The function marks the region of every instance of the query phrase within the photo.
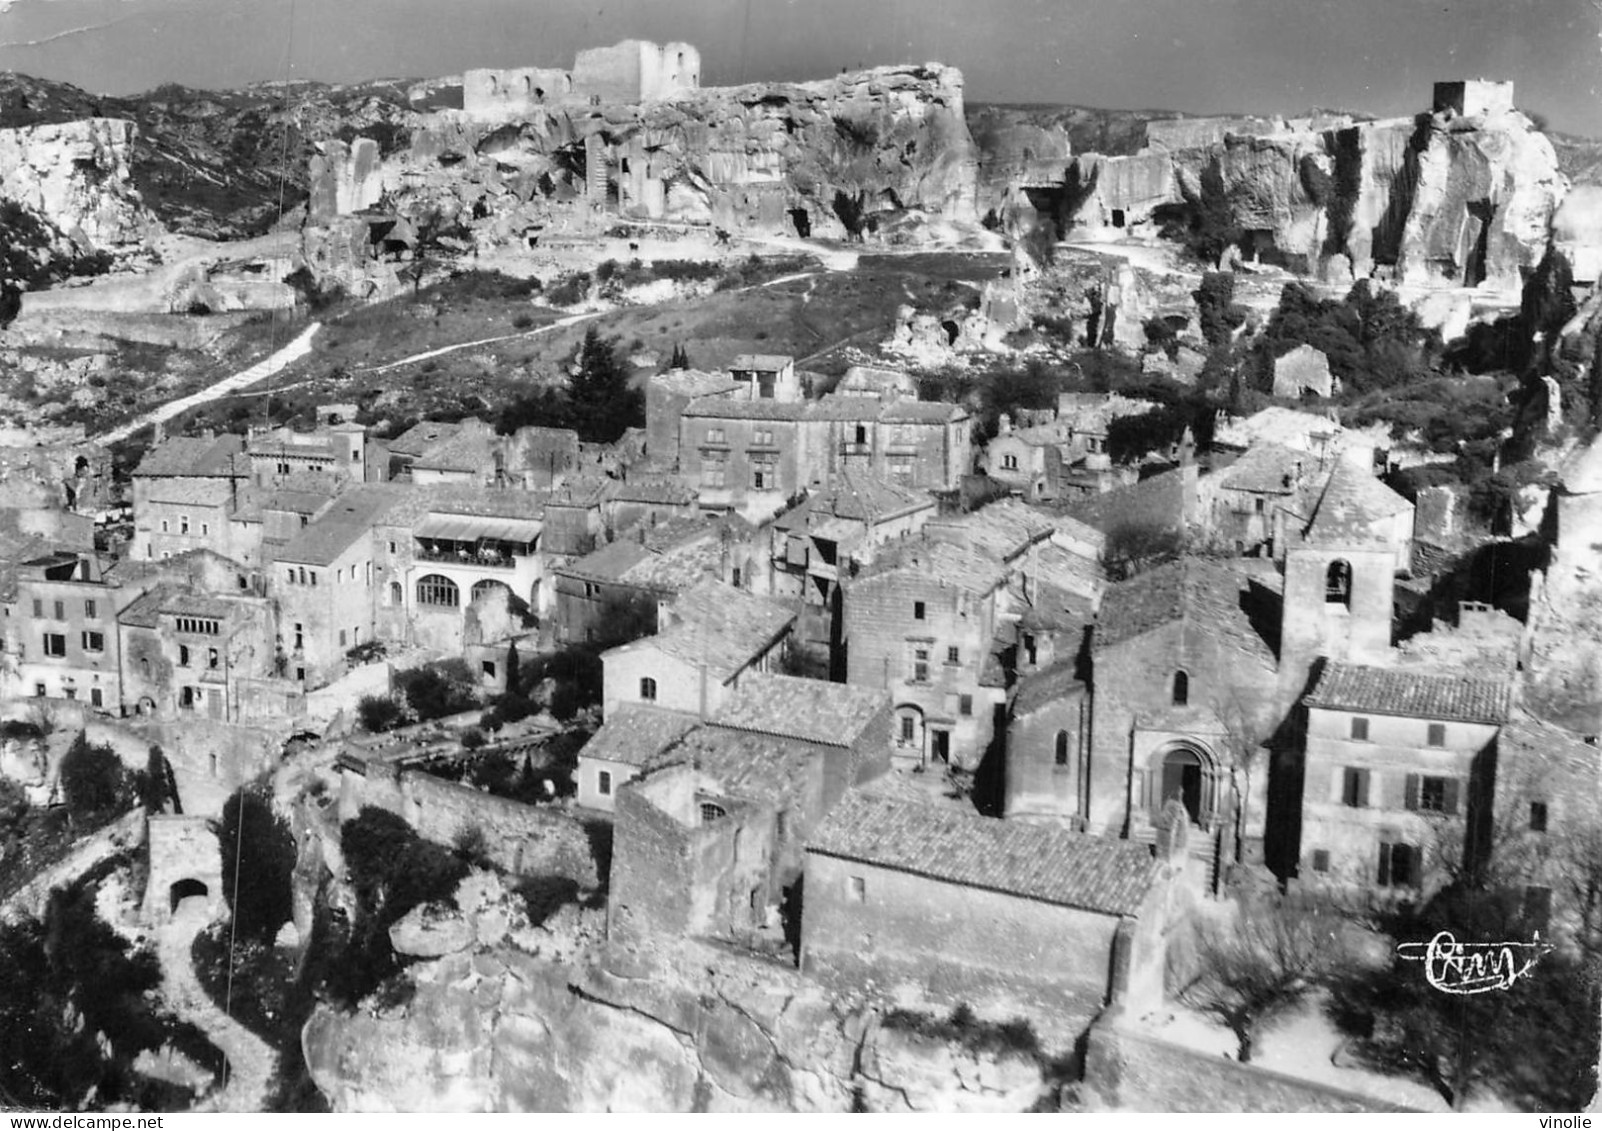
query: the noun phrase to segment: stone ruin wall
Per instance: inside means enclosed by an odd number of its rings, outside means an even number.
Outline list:
[[[147,844],[149,871],[141,914],[145,922],[156,925],[172,918],[176,902],[191,896],[205,897],[207,918],[217,918],[224,908],[221,850],[216,830],[209,818],[192,816],[150,815],[148,825]]]

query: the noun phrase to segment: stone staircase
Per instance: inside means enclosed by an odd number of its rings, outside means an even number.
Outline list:
[[[1211,894],[1218,891],[1222,882],[1220,867],[1222,831],[1218,829],[1205,830],[1192,825],[1187,845],[1187,859],[1186,871],[1198,888]],[[1155,846],[1158,830],[1148,825],[1141,825],[1131,829],[1129,839],[1138,843]]]

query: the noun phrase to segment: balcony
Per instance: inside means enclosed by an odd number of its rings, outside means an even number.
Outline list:
[[[516,555],[511,544],[432,542],[419,544],[415,557],[418,562],[432,562],[477,568],[514,570],[517,566]],[[518,553],[524,548],[518,547]]]

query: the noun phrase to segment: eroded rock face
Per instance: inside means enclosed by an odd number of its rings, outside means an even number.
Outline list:
[[[1220,198],[1243,234],[1243,252],[1339,282],[1386,272],[1402,283],[1433,287],[1489,286],[1511,291],[1546,252],[1553,217],[1568,188],[1551,142],[1522,114],[1512,110],[1478,118],[1441,114],[1361,123],[1272,121],[1151,123],[1152,147],[1136,156],[1115,158],[1081,155],[1068,168],[1065,204],[1070,222],[1098,232],[1155,231],[1166,213]]]
[[[83,251],[113,251],[138,244],[152,234],[156,224],[130,182],[129,159],[135,133],[134,123],[116,118],[90,118],[77,121],[0,130],[0,194],[18,203],[67,236]]]
[[[1015,1053],[976,1053],[941,1039],[883,1028],[875,1009],[851,997],[834,996],[790,967],[687,943],[684,948],[645,954],[602,947],[559,961],[507,945],[456,953],[410,968],[415,990],[405,1005],[383,1013],[342,1014],[321,1007],[303,1031],[303,1047],[312,1077],[337,1111],[849,1111],[864,1105],[870,1110],[1022,1111],[1047,1094],[1040,1066],[1032,1056]]]
[[[366,235],[347,231],[351,214],[384,198],[398,214],[468,231],[480,246],[547,236],[594,222],[633,218],[708,223],[732,232],[840,237],[911,212],[960,226],[976,224],[978,155],[964,119],[962,75],[954,68],[933,65],[878,68],[805,84],[762,84],[691,91],[674,100],[628,105],[534,107],[518,120],[494,121],[446,110],[426,116],[413,132],[409,151],[380,162],[370,143],[327,143],[311,166],[307,256],[316,264],[348,261]]]

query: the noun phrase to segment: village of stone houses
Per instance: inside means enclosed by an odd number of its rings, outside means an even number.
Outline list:
[[[20,75],[0,76],[0,626],[0,1103],[50,1111],[1579,1111],[1596,1093],[1602,954],[1602,177],[1588,141],[1544,132],[1497,80],[1445,75],[1389,117],[1207,118],[965,103],[961,72],[937,63],[872,67],[806,82],[703,88],[693,45],[634,41],[414,83],[285,84],[111,98]]]

